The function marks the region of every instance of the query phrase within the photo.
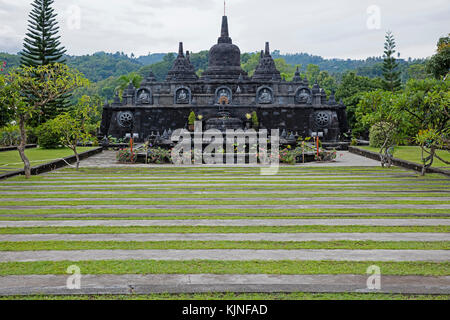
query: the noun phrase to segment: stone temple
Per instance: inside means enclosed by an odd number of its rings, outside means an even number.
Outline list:
[[[223,131],[227,129],[245,129],[251,127],[250,114],[256,111],[260,129],[280,129],[281,139],[293,141],[299,137],[321,136],[324,142],[333,143],[343,140],[343,134],[348,131],[346,108],[342,103],[337,103],[332,93],[329,98],[319,84],[309,84],[307,79],[302,79],[298,70],[291,82],[284,81],[276,67],[270,52],[269,43],[266,43],[265,50],[261,52],[261,59],[252,78],[241,68],[241,53],[239,47],[235,45],[229,35],[228,22],[226,15],[222,20],[221,33],[217,43],[209,50],[209,65],[200,78],[196,75],[196,71],[190,60],[189,50],[185,53],[180,42],[178,55],[164,82],[157,82],[152,71],[136,89],[131,83],[123,93],[122,101],[117,94],[114,102],[104,106],[99,138],[106,140],[106,137],[122,138],[134,136],[138,142],[157,137],[159,141],[167,141],[174,130],[188,127],[188,117],[193,110],[197,118],[201,119],[204,130],[214,128]]]

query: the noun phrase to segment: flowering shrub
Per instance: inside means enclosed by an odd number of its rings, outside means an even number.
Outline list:
[[[172,151],[158,147],[156,148],[149,148],[147,152],[148,157],[147,158],[147,163],[157,164],[172,163],[171,158],[171,152]]]
[[[327,162],[335,160],[337,157],[337,150],[329,151],[324,150],[319,153],[319,155],[320,155],[318,159],[316,155],[316,160],[320,161],[324,161]]]
[[[129,163],[133,164],[136,163],[137,158],[137,154],[133,151],[130,151],[132,150],[128,148],[126,149],[122,149],[117,152],[116,158],[119,163]]]
[[[290,148],[287,148],[280,150],[279,155],[280,162],[288,164],[293,165],[296,163],[296,159],[298,155],[297,150],[290,150]]]

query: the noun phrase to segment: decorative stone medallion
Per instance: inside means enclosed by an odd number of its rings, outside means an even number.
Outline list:
[[[134,119],[132,112],[128,111],[123,111],[118,113],[117,120],[119,126],[124,128],[128,128],[131,127],[132,124]]]
[[[317,112],[314,116],[314,118],[315,124],[321,128],[323,128],[327,127],[330,123],[330,116],[328,112],[320,111],[322,112]]]

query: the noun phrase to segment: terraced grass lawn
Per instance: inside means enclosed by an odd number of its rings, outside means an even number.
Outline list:
[[[434,173],[421,178],[418,173],[396,168],[366,167],[281,167],[278,175],[269,177],[260,176],[260,168],[230,167],[130,167],[115,168],[81,168],[78,172],[69,167],[27,180],[20,176],[0,182],[0,234],[5,241],[0,242],[0,255],[14,257],[0,262],[0,276],[47,275],[67,275],[67,266],[78,265],[83,275],[172,275],[201,274],[226,275],[367,275],[367,267],[374,265],[379,266],[383,275],[414,276],[450,276],[450,261],[437,262],[430,257],[442,254],[438,250],[450,250],[450,241],[443,241],[450,232],[450,225],[425,225],[428,217],[450,219],[450,179]],[[307,299],[398,299],[403,300],[426,299],[449,299],[450,295],[418,295],[343,293],[334,294],[294,293],[251,294],[223,293],[192,294],[107,295],[59,296],[43,295],[3,297],[0,289],[0,299],[67,299],[96,300],[107,299],[194,299],[198,300],[227,299],[233,300],[246,299],[286,300]],[[364,261],[362,257],[351,261],[340,261],[331,256],[326,260],[282,261],[278,250],[323,250],[362,250],[367,255],[369,250],[420,250],[425,258],[418,262],[412,261],[405,252],[404,262]],[[142,256],[111,257],[116,260],[59,261],[61,252],[73,250],[110,250],[109,254],[114,254],[114,250],[161,250],[161,260],[143,260]],[[328,226],[297,222],[289,226],[277,226],[276,221],[265,221],[266,226],[198,226],[182,220],[255,219],[282,219],[326,218]],[[164,256],[171,250],[221,250],[220,260],[191,260],[171,261]],[[421,218],[416,226],[372,226],[356,222],[340,225],[341,219],[394,218],[403,220]],[[283,241],[283,234],[296,234],[300,233],[329,233],[346,234],[345,238],[353,241],[308,241],[326,239],[311,238],[307,241]],[[238,249],[274,252],[273,259],[245,261],[246,257],[238,257],[239,261],[229,260],[227,255]],[[234,239],[234,233],[249,234],[275,234],[265,238],[273,241],[251,241],[251,236]],[[85,226],[57,227],[50,223],[54,220],[86,222]],[[387,237],[388,241],[369,241],[363,234],[398,233]],[[146,226],[141,220],[180,220],[174,227],[155,222],[153,226]],[[96,226],[87,222],[93,220],[114,220],[117,226]],[[30,255],[39,256],[47,253],[39,251],[52,251],[44,261],[31,261]],[[196,234],[213,233],[212,240],[196,241]],[[26,241],[37,235],[50,235],[40,241]],[[168,241],[162,234],[180,234]],[[24,221],[15,227],[10,227],[9,221]],[[32,220],[40,221],[39,227],[29,226]],[[107,234],[103,241],[96,241],[99,234]],[[127,220],[137,220],[133,226],[126,226]],[[137,234],[137,236],[116,237],[124,234]],[[414,233],[423,233],[419,239]],[[68,235],[77,235],[71,241]]]
[[[73,151],[67,148],[53,149],[31,148],[33,149],[26,149],[25,153],[30,160],[31,166],[35,166],[58,159],[73,155]],[[0,167],[8,169],[19,169],[23,168],[23,163],[18,152],[19,151],[7,151],[5,152],[0,152]],[[79,147],[77,152],[81,153],[92,149],[94,148],[88,147]]]
[[[415,163],[422,164],[421,152],[421,148],[417,146],[399,146],[394,148],[394,157],[404,160],[410,161]],[[439,150],[437,153],[441,158],[447,161],[450,161],[450,152],[446,150]],[[450,170],[450,166],[435,158],[434,162],[432,166],[435,167],[445,167]],[[362,146],[357,148],[368,150],[374,152],[379,152],[379,148],[375,148],[367,146]]]

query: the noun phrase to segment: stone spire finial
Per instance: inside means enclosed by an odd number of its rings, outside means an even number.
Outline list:
[[[221,33],[221,37],[229,37],[228,23],[227,16],[223,16],[222,22]]]
[[[269,42],[266,42],[265,47],[265,56],[269,56],[270,54],[270,46]]]
[[[178,55],[181,57],[184,57],[183,42],[180,42],[179,45],[179,51]]]
[[[190,52],[188,51],[186,51],[186,58],[190,63]]]
[[[299,67],[297,66],[295,74],[293,80],[295,82],[302,82],[302,79],[300,74]]]
[[[221,35],[219,39],[218,38],[218,43],[232,43],[232,40],[229,35],[228,22],[227,16],[223,16],[221,30]]]

